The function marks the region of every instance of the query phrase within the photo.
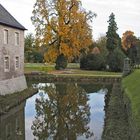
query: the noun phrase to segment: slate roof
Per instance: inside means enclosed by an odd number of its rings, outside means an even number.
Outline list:
[[[26,30],[26,28],[19,23],[5,8],[0,4],[0,24],[8,26],[19,29],[24,30]]]

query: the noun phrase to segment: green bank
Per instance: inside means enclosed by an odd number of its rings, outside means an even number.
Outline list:
[[[133,130],[140,135],[140,70],[136,69],[138,70],[136,70],[128,76],[124,78],[123,79],[122,84],[124,91],[125,100],[128,100],[126,101],[127,105],[129,101],[130,106],[129,104],[130,110],[128,113],[129,117],[131,117],[131,119],[130,119],[133,126],[132,127]],[[139,137],[140,139],[140,136]]]

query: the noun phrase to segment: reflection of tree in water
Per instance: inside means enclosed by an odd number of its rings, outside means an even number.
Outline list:
[[[114,83],[112,89],[112,91],[106,95],[106,99],[105,100],[106,104],[105,109],[106,115],[105,119],[104,130],[102,136],[102,140],[130,140],[129,133],[128,118],[125,106],[123,99],[123,96],[121,88],[121,83]]]
[[[89,129],[88,125],[90,121],[90,108],[88,104],[87,105],[88,97],[88,96],[83,89],[77,86],[77,84],[67,83],[69,84],[52,84],[48,86],[46,86],[46,91],[48,95],[48,96],[47,100],[44,96],[39,97],[41,98],[36,99],[36,111],[37,113],[34,121],[32,126],[33,134],[39,139],[43,139],[45,138],[57,140],[66,140],[64,139],[71,140],[76,140],[78,136],[84,136],[87,138],[92,137],[93,133],[90,132],[90,127]]]

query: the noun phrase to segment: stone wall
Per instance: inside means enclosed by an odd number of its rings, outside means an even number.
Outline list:
[[[8,27],[9,26],[0,25],[0,95],[4,95],[20,91],[25,90],[23,89],[27,88],[26,81],[24,75],[24,32],[25,31],[14,28]],[[7,71],[4,70],[4,59],[5,57],[9,57],[9,70]],[[7,30],[8,32],[8,43],[6,44],[4,44],[4,30]],[[19,44],[16,44],[15,37],[15,33],[18,33],[19,35]],[[19,66],[18,68],[14,67],[16,66],[15,59],[17,56],[19,59]]]
[[[0,81],[0,95],[4,95],[16,92],[19,92],[27,88],[27,86],[25,76],[19,76],[19,77],[8,79]]]
[[[13,78],[13,77],[15,78],[19,76],[22,76],[24,73],[24,32],[25,31],[14,28],[8,27],[9,26],[0,25],[0,81]],[[7,56],[8,56],[10,61],[10,68],[8,72],[5,72],[4,69],[4,57]],[[4,44],[4,30],[7,30],[8,32],[8,44]],[[19,59],[20,65],[18,69],[15,69],[15,57],[19,57]],[[15,42],[15,33],[19,33],[19,45],[16,45]]]
[[[42,82],[49,82],[47,83],[56,82],[82,82],[86,83],[91,82],[95,82],[97,84],[108,84],[106,85],[118,82],[121,82],[122,78],[123,77],[115,77],[99,76],[101,77],[97,76],[79,76],[63,75],[56,75],[36,73],[27,73],[25,74],[27,81]]]

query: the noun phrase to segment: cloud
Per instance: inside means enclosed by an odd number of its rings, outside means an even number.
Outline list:
[[[24,27],[25,25],[25,29],[26,27],[29,31],[30,32],[34,31],[34,28],[31,21],[32,12],[34,3],[35,3],[35,0],[25,0],[21,1],[17,0],[0,0],[0,3],[15,17]]]
[[[85,8],[97,13],[97,18],[95,18],[92,24],[93,28],[93,32],[94,38],[100,37],[98,36],[101,34],[105,34],[107,30],[108,24],[107,22],[110,14],[112,12],[114,12],[116,17],[116,21],[119,29],[118,32],[121,36],[123,32],[129,29],[133,30],[136,34],[138,36],[140,36],[140,31],[139,33],[140,25],[140,7],[140,1],[138,0],[93,0],[82,0],[83,6]],[[21,0],[23,1],[15,0],[0,0],[0,2],[16,19],[28,29],[28,32],[32,32],[34,31],[34,27],[30,19],[32,15],[33,6],[36,0]]]
[[[98,18],[94,19],[92,26],[93,24],[93,32],[94,38],[98,38],[101,33],[105,34],[107,30],[108,24],[107,22],[109,18],[110,13],[113,12],[114,12],[116,19],[115,19],[117,23],[119,29],[118,32],[120,35],[121,36],[123,32],[124,32],[129,29],[134,31],[137,36],[140,36],[139,30],[140,28],[140,8],[140,1],[138,0],[101,0],[82,0],[83,6],[87,9],[91,10],[96,13],[97,13],[97,17]]]

